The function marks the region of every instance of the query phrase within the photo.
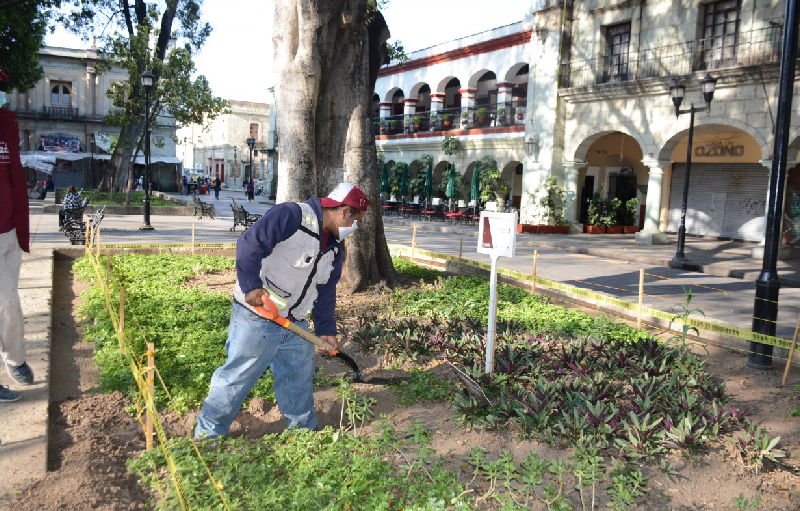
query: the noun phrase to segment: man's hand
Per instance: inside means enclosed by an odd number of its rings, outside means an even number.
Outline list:
[[[250,305],[254,307],[263,306],[264,304],[261,297],[265,295],[269,298],[269,293],[263,288],[258,288],[249,292],[245,297],[245,301]]]
[[[319,336],[322,340],[331,345],[332,348],[327,350],[320,347],[320,351],[329,355],[336,351],[338,351],[339,347],[339,343],[336,336],[327,335]]]

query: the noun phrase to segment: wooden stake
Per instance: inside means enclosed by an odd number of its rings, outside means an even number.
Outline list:
[[[414,260],[414,259],[416,244],[417,226],[414,226],[412,241],[411,261],[413,264]]]
[[[119,292],[120,298],[120,302],[119,315],[120,313],[119,322],[119,329],[118,336],[120,343],[120,353],[124,355],[124,348],[123,350],[124,340],[124,287],[121,286]]]
[[[110,281],[110,249],[106,248],[106,293],[107,295],[109,291]]]
[[[643,267],[640,271],[639,294],[638,306],[637,315],[637,329],[641,329],[642,311],[643,302],[644,286],[644,270]]]
[[[90,224],[87,220],[86,224],[85,233],[84,243],[85,249],[85,254],[89,253],[90,249],[91,241],[90,234],[90,230],[89,226]]]
[[[538,250],[534,250],[533,266],[532,293],[536,293],[536,286],[537,266],[538,254]]]
[[[155,405],[154,388],[154,344],[151,342],[147,342],[147,353],[148,367],[146,384],[147,382],[147,390],[150,396],[151,402]],[[148,409],[146,419],[146,450],[152,450],[153,446],[153,415],[155,412],[148,404]]]
[[[799,313],[794,334],[792,343],[787,360],[784,372],[782,381],[782,385],[785,385],[796,346],[798,338],[798,334],[800,331],[800,315]]]
[[[191,240],[191,252],[193,256],[195,253],[195,225],[193,221],[192,225]]]
[[[460,240],[460,244],[458,260],[458,267],[457,274],[460,278],[461,274],[461,263],[463,248],[463,237],[461,237]]]

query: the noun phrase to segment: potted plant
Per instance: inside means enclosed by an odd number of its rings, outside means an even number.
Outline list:
[[[463,110],[461,114],[461,120],[462,126],[466,127],[469,122],[470,118],[470,114],[469,110]]]
[[[421,122],[421,119],[419,115],[415,115],[412,117],[412,121],[415,130],[419,130]]]
[[[497,201],[499,206],[505,202],[505,194],[503,190],[507,190],[506,186],[500,181],[501,172],[497,167],[497,163],[492,157],[487,155],[482,157],[478,164],[480,171],[479,179],[481,199],[483,203]]]
[[[517,122],[522,121],[523,121],[524,117],[524,114],[522,110],[518,109],[517,109],[515,114]]]
[[[447,113],[443,114],[442,115],[442,121],[445,127],[445,128],[449,128],[451,125],[451,114]]]
[[[431,113],[429,116],[429,127],[430,131],[434,131],[436,130],[436,126],[439,121],[439,115],[436,113]]]
[[[623,205],[620,223],[622,224],[624,233],[635,233],[640,230],[639,226],[635,225],[636,221],[636,217],[639,209],[639,198],[631,198]]]
[[[612,234],[618,234],[622,233],[622,225],[619,220],[623,207],[622,201],[618,198],[614,198],[607,201],[608,204],[605,216],[603,218],[604,222],[607,227],[606,232]]]
[[[476,114],[477,119],[479,124],[484,124],[486,120],[486,116],[488,112],[488,110],[486,107],[482,107],[477,109]]]
[[[378,123],[379,130],[381,134],[384,134],[386,130],[386,123],[384,120],[380,120]]]
[[[405,117],[403,122],[405,131],[407,133],[411,133],[412,131],[412,118],[410,117]]]
[[[396,120],[391,120],[390,123],[390,133],[396,133],[398,128],[398,121]]]
[[[591,234],[600,233],[605,233],[607,224],[605,223],[604,216],[607,201],[601,198],[602,185],[595,192],[592,197],[588,202],[586,232]]]
[[[504,126],[507,122],[507,112],[508,112],[507,108],[503,107],[502,107],[497,110],[498,118],[499,116],[499,120]]]

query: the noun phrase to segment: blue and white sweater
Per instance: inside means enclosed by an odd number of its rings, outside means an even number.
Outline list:
[[[319,198],[312,198],[302,203],[286,202],[274,207],[242,234],[237,243],[236,269],[237,273],[237,282],[234,288],[234,300],[252,310],[243,298],[253,289],[264,288],[269,292],[281,315],[295,321],[307,319],[312,310],[316,335],[336,335],[337,331],[334,316],[336,301],[336,287],[342,272],[342,250],[340,244],[322,230],[322,207]],[[322,249],[323,238],[327,245]]]

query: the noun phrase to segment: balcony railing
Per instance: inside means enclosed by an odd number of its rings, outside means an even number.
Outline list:
[[[617,83],[649,78],[666,77],[698,71],[733,67],[772,64],[780,61],[782,37],[782,27],[776,26],[757,30],[642,50],[638,52],[586,60],[580,60],[561,64],[559,81],[561,88],[585,87],[598,84]]]
[[[78,108],[68,107],[57,107],[52,106],[48,107],[44,107],[45,116],[52,119],[71,120],[77,119],[78,115]]]
[[[511,126],[524,123],[526,107],[523,102],[517,101],[481,106],[449,108],[434,112],[426,112],[407,115],[396,115],[374,120],[376,135],[382,135],[409,134],[423,132],[444,132],[456,129],[481,129]]]

